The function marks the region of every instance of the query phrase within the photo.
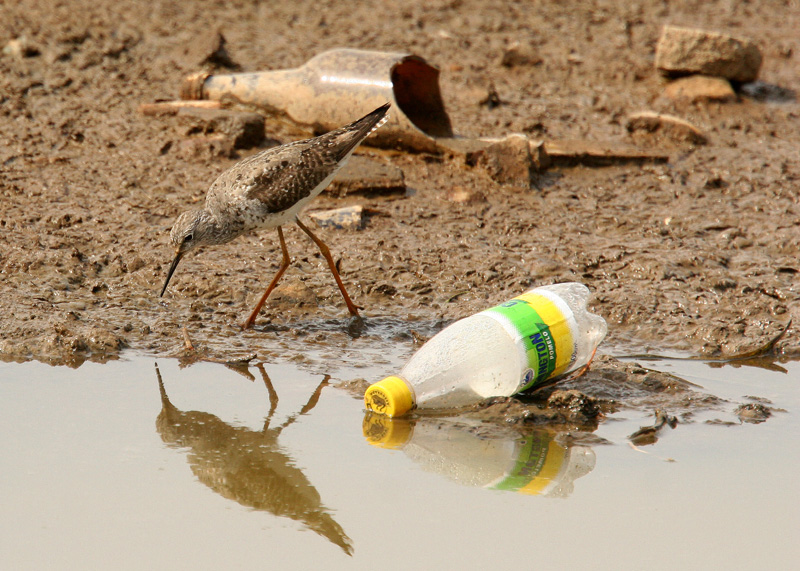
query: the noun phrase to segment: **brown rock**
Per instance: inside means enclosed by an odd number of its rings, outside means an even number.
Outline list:
[[[485,169],[491,178],[497,182],[525,188],[530,188],[532,176],[536,171],[531,152],[530,142],[525,135],[513,134],[501,140],[489,144],[486,148],[467,155],[467,163]]]
[[[270,307],[277,308],[283,308],[288,307],[293,308],[306,306],[315,307],[319,305],[319,301],[314,291],[303,282],[298,280],[292,280],[280,284],[275,288],[268,301]]]
[[[729,81],[723,78],[698,75],[694,75],[677,79],[667,85],[664,92],[665,96],[672,100],[709,101],[730,102],[735,101],[737,97]]]
[[[170,141],[162,148],[161,154],[171,151],[174,146],[179,157],[190,160],[195,159],[203,159],[220,157],[231,158],[234,154],[234,149],[231,139],[223,135],[213,135],[209,136],[193,137],[179,141],[177,145],[173,145]]]
[[[458,186],[451,189],[444,194],[444,199],[450,202],[458,204],[472,204],[486,201],[486,197],[480,191],[462,186]]]
[[[224,109],[213,109],[193,107],[180,107],[177,115],[189,124],[189,134],[221,134],[231,139],[235,148],[249,148],[259,145],[264,139],[264,118],[261,114]]]
[[[210,33],[202,33],[194,37],[187,50],[187,56],[192,64],[206,67],[214,69],[219,68],[234,70],[239,70],[241,66],[232,60],[226,48],[226,39],[220,31]]]
[[[668,75],[700,74],[723,77],[736,82],[750,82],[756,80],[762,61],[762,56],[758,47],[751,39],[737,38],[723,34],[701,30],[670,26],[664,26],[656,48],[655,66],[658,70]]]
[[[540,64],[543,61],[531,43],[522,43],[517,41],[508,46],[503,52],[501,59],[501,65],[505,67],[532,66]]]
[[[347,164],[337,173],[336,177],[326,191],[337,197],[341,197],[351,194],[371,195],[404,194],[406,189],[404,174],[401,169],[393,165],[389,165],[364,156],[354,155],[349,160]]]

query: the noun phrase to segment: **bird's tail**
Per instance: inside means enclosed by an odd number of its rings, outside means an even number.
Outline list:
[[[345,145],[337,145],[338,154],[343,158],[350,154],[364,139],[383,125],[389,118],[388,111],[391,105],[390,103],[386,103],[373,111],[361,118],[347,125],[322,136],[323,137],[330,137],[340,143],[346,139]]]

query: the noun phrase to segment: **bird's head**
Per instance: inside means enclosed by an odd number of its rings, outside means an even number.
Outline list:
[[[170,238],[175,247],[175,256],[170,267],[163,287],[159,296],[163,296],[169,282],[180,260],[185,253],[208,242],[215,222],[205,210],[193,210],[182,213],[177,219],[170,232]]]

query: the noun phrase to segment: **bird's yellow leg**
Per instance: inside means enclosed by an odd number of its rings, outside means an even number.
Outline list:
[[[347,293],[337,270],[329,249],[324,242],[320,239],[306,226],[301,222],[299,218],[294,219],[299,227],[313,240],[326,260],[340,290],[349,311],[352,316],[359,316],[358,309],[352,301]]]
[[[290,259],[281,226],[277,227],[283,259],[280,267],[267,289],[255,307],[246,321],[242,325],[242,329],[248,329],[252,327],[265,302],[290,264]]]

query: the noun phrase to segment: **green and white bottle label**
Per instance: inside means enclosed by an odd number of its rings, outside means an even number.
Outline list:
[[[533,290],[481,313],[499,321],[524,353],[527,363],[527,370],[523,373],[517,393],[543,383],[548,379],[558,376],[566,372],[575,360],[575,319],[569,306],[557,295],[545,290]]]

